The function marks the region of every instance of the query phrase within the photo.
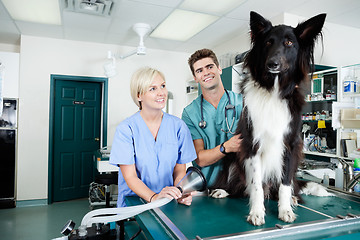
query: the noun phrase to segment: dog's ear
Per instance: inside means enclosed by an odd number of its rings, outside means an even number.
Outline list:
[[[271,22],[267,20],[257,13],[252,11],[250,13],[250,21],[251,39],[253,43],[257,37],[262,34],[268,31],[272,28],[272,26]]]
[[[313,43],[321,32],[323,26],[325,21],[326,15],[327,14],[320,14],[316,16],[315,16],[304,22],[299,24],[295,29],[295,32],[298,37],[302,42],[306,44],[310,44]]]

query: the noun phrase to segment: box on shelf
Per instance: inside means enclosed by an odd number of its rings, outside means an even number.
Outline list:
[[[351,128],[360,129],[360,109],[341,109],[341,127],[344,128]]]

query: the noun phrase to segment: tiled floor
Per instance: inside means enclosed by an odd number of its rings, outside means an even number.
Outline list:
[[[76,228],[79,226],[82,219],[85,214],[90,211],[88,199],[82,199],[69,201],[59,202],[48,205],[36,206],[19,207],[8,209],[0,209],[0,240],[50,240],[61,236],[60,231],[67,221],[71,219],[76,223]]]

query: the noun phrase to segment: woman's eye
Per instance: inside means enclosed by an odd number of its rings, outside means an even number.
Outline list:
[[[162,86],[161,84],[161,88],[165,88],[166,87],[164,83]]]
[[[150,91],[154,91],[156,89],[153,87],[148,90]]]

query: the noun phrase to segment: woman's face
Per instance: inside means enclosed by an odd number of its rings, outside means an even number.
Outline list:
[[[158,74],[157,74],[154,79],[149,88],[145,93],[139,96],[138,100],[141,101],[142,109],[153,109],[160,110],[164,108],[165,107],[167,98],[168,92],[166,88],[165,80]]]

